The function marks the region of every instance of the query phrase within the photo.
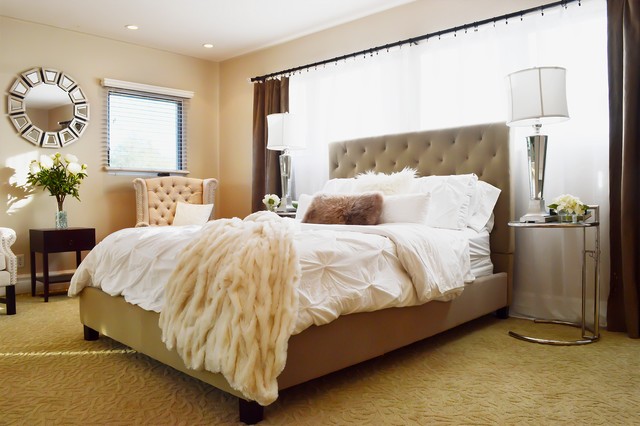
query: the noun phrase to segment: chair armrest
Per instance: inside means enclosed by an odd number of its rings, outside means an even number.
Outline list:
[[[148,202],[148,198],[146,180],[139,178],[133,179],[133,185],[135,190],[136,200],[136,227],[138,223],[149,223]]]
[[[7,261],[7,269],[10,275],[10,285],[15,285],[17,281],[17,259],[10,247],[16,240],[16,234],[14,230],[9,228],[4,228],[0,227],[0,254],[5,256]]]
[[[213,204],[214,206],[211,212],[210,219],[211,220],[215,219],[215,196],[216,190],[218,186],[218,180],[214,178],[208,178],[203,180],[203,204]]]

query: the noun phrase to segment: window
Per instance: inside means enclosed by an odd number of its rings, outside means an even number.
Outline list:
[[[188,173],[186,165],[187,142],[186,137],[186,110],[188,99],[194,94],[177,90],[106,79],[102,82],[106,89],[107,130],[106,135],[106,169],[112,171],[184,174]]]
[[[544,16],[535,13],[510,22],[483,26],[476,31],[445,36],[410,47],[383,52],[372,57],[360,58],[290,76],[289,109],[304,126],[307,149],[294,153],[293,176],[296,194],[318,192],[328,178],[327,147],[329,142],[371,136],[452,127],[491,122],[504,122],[506,118],[506,92],[504,77],[511,72],[534,66],[561,66],[567,69],[567,94],[571,119],[559,125],[544,127],[543,131],[558,143],[549,144],[549,170],[557,160],[553,179],[547,179],[545,189],[548,197],[571,190],[594,203],[604,205],[608,196],[606,181],[608,163],[607,157],[608,117],[606,38],[606,1],[600,0],[545,10]],[[568,159],[598,177],[598,184],[587,181],[573,168],[563,167],[562,162]],[[528,128],[514,128],[512,133],[521,138],[528,136]],[[521,156],[517,151],[523,149],[524,144],[514,144],[516,159],[526,159],[526,150]],[[523,180],[517,191],[528,193],[527,183]]]
[[[524,18],[482,26],[478,30],[436,39],[375,56],[342,62],[338,65],[293,75],[290,79],[290,112],[305,124],[307,149],[295,154],[293,177],[297,195],[318,191],[328,178],[327,144],[332,141],[384,134],[442,128],[488,122],[504,122],[506,118],[506,92],[504,77],[511,72],[534,66],[561,66],[567,69],[567,96],[570,120],[555,125],[543,126],[543,133],[549,136],[545,195],[548,201],[565,192],[576,195],[589,204],[600,204],[600,223],[606,227],[608,223],[609,195],[607,49],[606,0],[595,0],[546,10],[544,14],[531,14]],[[513,302],[510,310],[526,317],[557,318],[573,322],[581,317],[579,287],[572,286],[575,271],[580,269],[581,258],[572,251],[580,241],[577,234],[556,234],[540,239],[535,235],[520,234],[516,246]],[[532,135],[532,128],[518,127],[512,129],[512,189],[516,194],[516,217],[526,212],[529,191],[526,173],[526,136]],[[608,271],[608,231],[601,233],[602,271]],[[550,254],[557,260],[543,268],[531,260]],[[606,297],[608,287],[607,272],[602,272],[601,297]],[[600,311],[600,321],[605,324],[606,308]]]

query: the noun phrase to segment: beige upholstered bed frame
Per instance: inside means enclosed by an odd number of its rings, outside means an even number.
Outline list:
[[[416,168],[421,175],[438,175],[475,173],[483,180],[502,189],[495,212],[495,225],[491,237],[492,259],[494,263],[494,274],[479,278],[467,286],[462,295],[450,302],[430,302],[420,306],[387,309],[375,312],[346,315],[326,325],[312,327],[290,338],[286,366],[278,381],[281,390],[355,364],[444,331],[463,323],[495,311],[505,317],[510,303],[514,240],[512,231],[506,225],[513,216],[513,203],[511,195],[509,171],[509,130],[501,123],[378,137],[335,143],[330,146],[330,177],[350,177],[370,169],[386,172],[397,171],[407,166]],[[85,327],[85,338],[89,340],[98,338],[98,332],[106,335],[179,370],[239,397],[241,422],[253,423],[262,420],[263,408],[256,403],[244,400],[242,394],[232,389],[222,375],[187,369],[175,351],[168,351],[162,342],[157,313],[145,311],[137,306],[126,303],[122,297],[112,297],[95,288],[85,288],[80,295],[80,318]]]

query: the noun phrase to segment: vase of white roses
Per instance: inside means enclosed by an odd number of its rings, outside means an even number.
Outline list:
[[[582,203],[579,198],[568,194],[564,194],[555,198],[548,207],[557,213],[560,222],[579,222],[584,220],[587,218],[588,206]]]
[[[87,175],[86,171],[87,169],[87,164],[80,164],[77,157],[71,154],[64,154],[56,153],[51,155],[42,155],[39,160],[32,160],[29,166],[29,171],[27,177],[27,183],[33,186],[40,186],[49,191],[50,195],[55,197],[57,202],[56,221],[56,229],[67,229],[67,215],[63,205],[67,195],[70,195],[80,201],[78,189],[81,182]]]
[[[275,194],[266,194],[263,199],[262,201],[268,211],[275,212],[280,204],[280,198]]]

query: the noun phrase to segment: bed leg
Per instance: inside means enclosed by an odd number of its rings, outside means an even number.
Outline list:
[[[83,325],[84,329],[84,340],[88,341],[92,341],[100,339],[99,338],[99,332],[85,325]]]
[[[509,318],[509,306],[505,306],[505,307],[499,309],[495,311],[495,314],[497,318],[501,319],[505,319]]]
[[[263,420],[264,411],[264,407],[254,401],[249,401],[239,398],[239,414],[240,422],[247,424],[254,424],[258,423]]]

